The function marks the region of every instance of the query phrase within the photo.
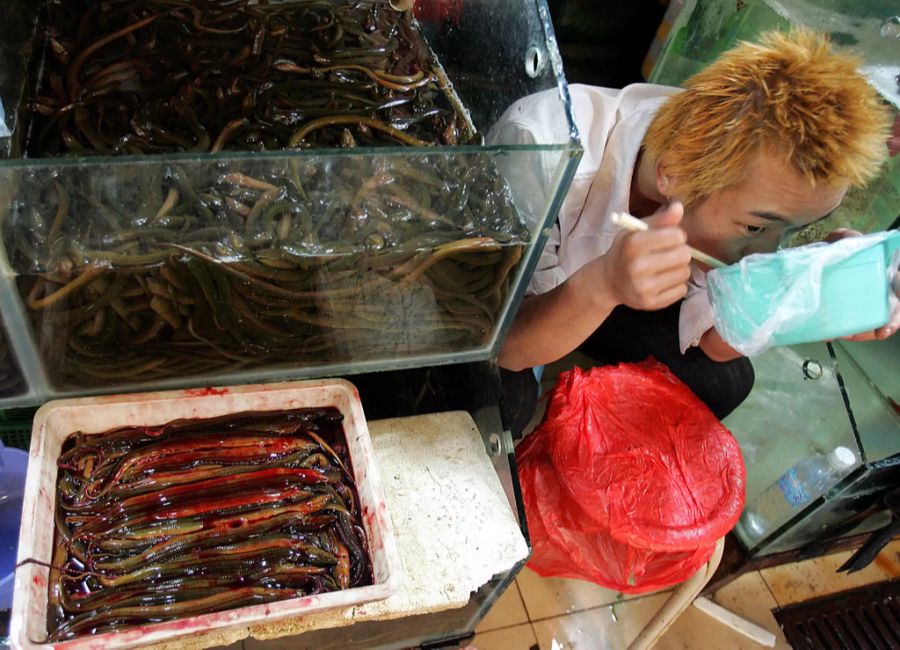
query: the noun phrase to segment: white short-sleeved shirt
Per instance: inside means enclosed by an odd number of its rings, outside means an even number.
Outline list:
[[[569,87],[575,120],[579,130],[584,153],[527,289],[528,295],[540,295],[559,285],[585,264],[608,251],[619,230],[608,218],[613,211],[628,211],[633,172],[644,136],[661,104],[681,89],[651,84],[634,84],[618,90],[575,84]],[[554,89],[526,97],[512,105],[501,118],[492,135],[494,140],[524,144],[549,142],[549,134],[559,130],[548,123],[548,119],[559,119],[550,107],[558,104],[558,91]],[[713,325],[712,314],[706,294],[704,273],[695,268],[679,318],[681,351],[699,343],[700,336]]]

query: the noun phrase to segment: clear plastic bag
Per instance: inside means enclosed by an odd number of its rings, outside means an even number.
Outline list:
[[[744,355],[753,356],[775,346],[825,340],[873,330],[886,324],[898,299],[892,286],[900,260],[900,231],[847,238],[831,244],[819,243],[769,254],[747,256],[735,265],[710,271],[707,276],[708,289],[714,312],[716,329],[726,342]]]
[[[5,114],[2,101],[0,101],[0,137],[10,137],[11,133],[6,125]]]

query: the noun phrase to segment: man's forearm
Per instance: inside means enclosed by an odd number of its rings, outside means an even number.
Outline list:
[[[616,305],[616,301],[606,292],[589,291],[579,285],[587,280],[587,275],[579,271],[562,284],[545,294],[528,297],[524,300],[499,355],[499,366],[516,371],[553,362],[566,355],[587,339],[594,330],[605,320]],[[602,296],[599,301],[590,297],[598,294]]]
[[[635,309],[654,310],[661,309],[684,297],[690,272],[691,253],[686,244],[686,235],[679,225],[684,212],[681,203],[673,202],[646,220],[650,228],[639,232],[619,233],[606,253],[588,262],[555,289],[524,301],[498,358],[500,366],[513,371],[553,362],[569,353],[586,340],[620,303]]]

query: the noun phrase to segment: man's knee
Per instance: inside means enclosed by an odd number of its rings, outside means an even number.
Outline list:
[[[727,362],[717,362],[710,359],[698,348],[690,348],[686,354],[666,358],[664,362],[710,409],[719,419],[723,419],[740,405],[746,398],[752,389],[755,378],[753,367],[749,359],[743,357]]]
[[[742,357],[731,361],[720,363],[710,361],[707,369],[708,381],[701,382],[700,386],[690,386],[694,391],[707,405],[719,419],[723,419],[737,408],[749,395],[754,385],[755,375],[752,364],[749,359]]]
[[[734,374],[734,378],[731,382],[731,389],[725,401],[724,408],[727,412],[717,417],[723,418],[737,408],[749,395],[754,385],[755,379],[755,373],[751,361],[745,357],[740,358],[729,362],[735,364]]]

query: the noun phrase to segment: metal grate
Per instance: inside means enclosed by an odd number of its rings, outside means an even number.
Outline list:
[[[900,579],[864,587],[772,610],[793,650],[892,650],[900,647]]]

